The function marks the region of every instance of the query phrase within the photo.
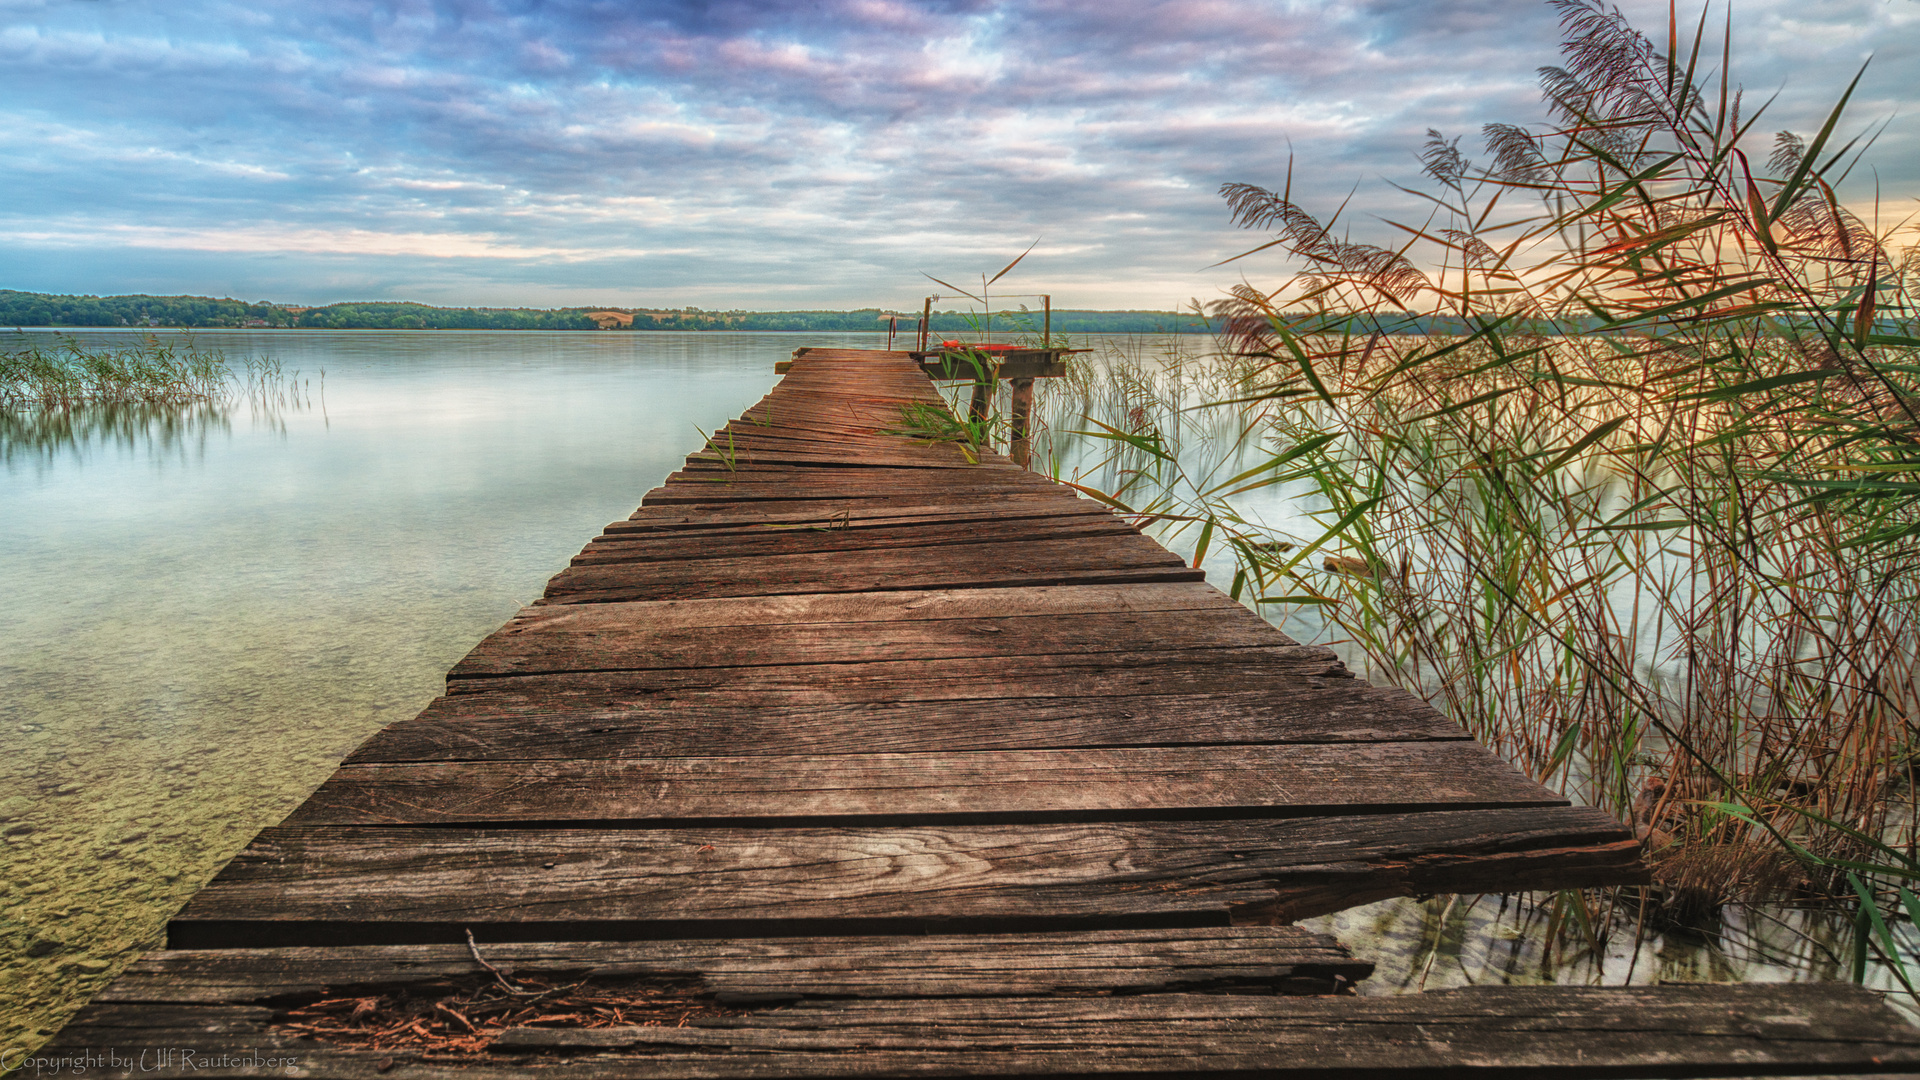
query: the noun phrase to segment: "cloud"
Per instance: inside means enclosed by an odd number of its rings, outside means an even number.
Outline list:
[[[177,0],[155,8],[119,3],[0,3],[0,54],[10,85],[0,104],[0,179],[15,196],[0,214],[7,287],[65,291],[206,291],[254,273],[290,302],[368,297],[376,288],[436,302],[856,306],[910,302],[927,271],[944,276],[994,268],[1040,236],[1020,283],[1086,306],[1163,306],[1217,294],[1242,268],[1204,269],[1254,239],[1230,229],[1215,190],[1223,181],[1281,182],[1291,158],[1301,201],[1329,211],[1352,191],[1355,229],[1413,206],[1387,182],[1416,183],[1418,145],[1430,126],[1474,144],[1481,123],[1538,121],[1535,68],[1558,61],[1553,10],[1505,0],[1033,3],[604,3],[592,0],[291,0],[267,6],[216,0]],[[1920,36],[1920,4],[1848,0],[1819,5],[1754,0],[1739,8],[1734,61],[1751,103],[1784,87],[1762,126],[1812,132],[1868,51],[1877,54],[1853,111],[1860,121],[1909,111]],[[1872,151],[1883,205],[1907,207],[1920,192],[1920,142],[1899,118]],[[1665,27],[1665,5],[1632,0],[1625,7],[1644,26]]]

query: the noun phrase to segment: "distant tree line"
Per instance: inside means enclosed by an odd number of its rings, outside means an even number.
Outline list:
[[[293,326],[294,316],[283,306],[269,303],[185,296],[160,297],[143,295],[101,297],[45,294],[0,290],[0,325],[13,326],[108,327],[137,326],[198,327],[240,327],[250,325]]]
[[[411,330],[418,329],[501,330],[595,330],[599,326],[579,309],[443,308],[411,303],[373,302],[355,302],[330,305],[298,311],[289,325],[306,328]]]
[[[225,298],[137,295],[107,296],[43,294],[0,289],[0,326],[205,328],[434,329],[497,330],[613,330],[870,332],[885,329],[880,308],[847,311],[709,311],[697,308],[662,310],[581,307],[556,309],[502,308],[449,308],[402,302],[351,302],[312,307]],[[1055,334],[1208,332],[1207,321],[1191,314],[1146,310],[1106,311],[1060,309],[1052,313],[1052,328]],[[1040,332],[1041,313],[995,312],[992,327],[996,337]],[[941,335],[975,332],[979,316],[961,311],[938,311],[930,321],[930,331]],[[917,323],[918,313],[902,313],[900,328],[908,331]]]
[[[623,330],[810,332],[872,332],[885,329],[882,310],[874,307],[848,311],[710,311],[692,307],[668,310],[581,307],[556,309],[439,307],[407,302],[351,302],[312,307],[192,296],[75,296],[0,290],[0,326],[205,328],[430,329],[467,330]],[[1051,327],[1054,335],[1208,333],[1221,329],[1221,319],[1170,311],[1057,309],[1052,312]],[[1342,325],[1348,334],[1465,336],[1477,332],[1479,326],[1462,318],[1386,310],[1355,314],[1343,323],[1318,314],[1314,323],[1323,331]],[[1041,331],[1042,313],[1016,309],[993,313],[992,337],[1014,341]],[[932,314],[931,334],[975,336],[982,327],[978,313],[943,309]],[[1507,332],[1550,334],[1567,333],[1570,327],[1593,329],[1579,319],[1535,326],[1513,321]],[[919,312],[902,312],[899,326],[903,333],[915,333]]]

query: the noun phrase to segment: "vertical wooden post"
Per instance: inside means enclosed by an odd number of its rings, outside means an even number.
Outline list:
[[[1011,427],[1010,456],[1017,467],[1026,468],[1030,459],[1029,433],[1033,400],[1033,378],[1015,378],[1011,380]]]
[[[1050,294],[1043,294],[1043,337],[1042,348],[1051,348],[1051,341],[1050,323],[1051,319],[1051,299]]]
[[[969,409],[969,420],[976,423],[983,421],[988,417],[989,395],[994,384],[994,380],[990,374],[981,377],[974,384]]]
[[[927,297],[923,305],[923,315],[920,323],[919,344],[919,351],[923,352],[927,350],[929,342],[929,323],[932,297]]]

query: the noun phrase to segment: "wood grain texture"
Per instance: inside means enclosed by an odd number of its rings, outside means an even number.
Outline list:
[[[1163,992],[1182,989],[1269,991],[1295,980],[1316,980],[1331,993],[1334,975],[1356,983],[1373,969],[1330,937],[1295,927],[1212,927],[1065,933],[662,940],[643,942],[497,943],[484,954],[510,975],[560,974],[614,978],[664,972],[688,974],[698,979],[707,993],[770,996],[909,998]],[[479,970],[464,944],[158,952],[140,958],[94,1000],[113,1003],[254,1004],[284,995],[322,991],[352,996],[347,987],[411,983],[473,974]]]
[[[273,1028],[274,1009],[262,1005],[110,1003],[92,1005],[46,1048],[53,1055],[112,1051],[123,1058],[157,1046],[194,1046],[203,1061],[140,1074],[160,1076],[285,1077],[287,1066],[210,1069],[203,1063],[224,1054],[244,1060],[294,1056],[299,1076],[368,1079],[389,1075],[478,1080],[545,1074],[570,1078],[711,1078],[917,1076],[1107,1075],[1452,1078],[1463,1076],[1601,1078],[1909,1073],[1920,1066],[1920,1034],[1861,987],[1775,984],[1746,986],[1570,987],[1479,987],[1396,997],[1311,998],[1171,993],[1114,996],[816,1000],[690,1020],[685,1026],[605,1029],[525,1028],[509,1030],[480,1061],[431,1061],[335,1049]]]
[[[1448,742],[980,752],[957,754],[878,754],[376,764],[343,766],[285,821],[289,825],[376,825],[547,822],[676,822],[777,819],[1043,821],[1202,817],[1255,818],[1511,806],[1565,806],[1565,802],[1474,742]]]
[[[807,476],[795,477],[792,473],[816,473],[823,470],[768,470],[757,472],[743,470],[737,474],[714,470],[674,473],[660,486],[643,495],[642,506],[780,501],[814,501],[828,499],[902,499],[964,503],[997,496],[1034,495],[1068,506],[1075,499],[1057,491],[1048,491],[1012,476],[998,482],[969,474],[964,488],[959,489],[932,470],[871,469],[855,476],[848,470],[832,470],[832,477]]]
[[[771,525],[812,525],[842,529],[913,523],[936,524],[1077,517],[1112,517],[1111,512],[1087,500],[1060,500],[1044,493],[1017,493],[937,501],[906,500],[887,497],[845,497],[829,499],[709,504],[681,504],[642,507],[628,519],[608,524],[598,540],[614,541],[646,535],[667,536],[727,530],[756,531]]]
[[[1290,1075],[1675,1074],[1874,1066],[1912,1061],[1919,1042],[1860,998],[1779,988],[1603,992],[1530,989],[1400,1000],[1272,997],[1325,991],[1368,970],[1335,944],[1283,924],[1394,896],[1646,883],[1639,843],[1604,813],[1566,806],[1412,695],[1355,681],[1331,651],[1287,639],[1110,511],[989,451],[971,464],[957,446],[891,435],[904,405],[942,400],[910,357],[804,349],[786,378],[554,577],[545,594],[450,671],[447,697],[373,737],[283,825],[264,831],[168,924],[169,951],[142,959],[58,1037],[53,1048],[168,1045],[253,1052],[234,1066],[181,1066],[199,1075],[286,1075],[247,1064],[266,1052],[297,1054],[306,1076],[517,1076],[1058,1075],[1283,1072]],[[498,961],[523,972],[674,973],[717,1001],[752,1002],[701,1025],[595,1031],[516,1029],[481,1061],[447,1065],[334,1051],[273,1028],[274,1011],[301,994],[474,977],[467,931]]]
[[[1637,841],[1598,810],[1481,810],[1290,819],[1031,825],[658,829],[279,827],[263,831],[168,926],[170,948],[457,941],[464,926],[500,939],[668,937],[1013,929],[1048,930],[1286,922],[1396,895],[1645,881]]]
[[[916,549],[963,544],[1025,545],[1035,541],[1139,535],[1136,529],[1113,515],[1068,515],[1052,514],[959,522],[863,522],[860,528],[850,526],[776,530],[763,527],[753,532],[726,534],[706,533],[696,542],[684,534],[661,538],[606,535],[598,538],[570,562],[575,566],[639,562],[679,561],[694,558],[739,558],[815,552],[861,552],[894,549]]]
[[[707,449],[721,449],[733,446],[814,453],[840,453],[854,457],[868,454],[926,456],[943,460],[962,456],[959,442],[931,440],[901,434],[884,426],[871,432],[824,432],[815,427],[782,425],[739,420],[723,426],[709,438]]]
[[[883,425],[864,431],[857,428],[826,429],[823,425],[783,423],[769,416],[764,422],[747,419],[732,421],[715,432],[715,440],[723,444],[729,439],[757,441],[798,450],[893,450],[903,448],[921,448],[943,453],[956,451],[960,444],[953,440],[935,440],[900,433],[895,425]]]
[[[664,486],[670,489],[690,485],[737,487],[753,482],[776,484],[801,489],[859,486],[872,494],[898,494],[907,490],[928,489],[953,497],[966,498],[1003,489],[1048,495],[1064,502],[1083,498],[1043,477],[1013,466],[1005,459],[983,454],[980,464],[959,474],[911,467],[879,467],[847,468],[824,466],[766,465],[763,476],[734,478],[717,475],[710,469],[681,470],[667,475]]]
[[[1776,1062],[1879,1071],[1920,1061],[1920,1034],[1858,987],[1747,986],[1739,987],[1479,987],[1400,997],[1293,999],[1165,994],[1145,998],[1011,999],[958,1002],[821,1002],[668,1028],[585,1031],[518,1029],[499,1040],[502,1051],[560,1047],[625,1052],[672,1047],[726,1054],[825,1055],[853,1051],[891,1056],[870,1074],[882,1074],[912,1058],[961,1071],[1123,1071],[1202,1072],[1251,1069],[1264,1072],[1368,1070],[1364,1075],[1459,1075],[1453,1070],[1528,1070],[1530,1075],[1645,1076],[1652,1070],[1740,1065],[1761,1070]]]
[[[596,672],[955,659],[1130,652],[1151,641],[1168,654],[1217,649],[1271,648],[1278,659],[1306,662],[1335,662],[1336,654],[1322,646],[1297,645],[1235,604],[1232,609],[1106,611],[991,615],[975,606],[976,614],[939,618],[940,607],[929,604],[918,619],[782,618],[771,603],[767,622],[678,625],[649,621],[644,605],[622,604],[614,619],[573,619],[574,611],[549,605],[532,608],[483,641],[448,673],[453,680],[574,671]],[[613,605],[591,605],[595,615]],[[893,594],[856,593],[861,598]],[[743,602],[734,611],[752,610]]]
[[[511,618],[497,633],[530,636],[548,633],[627,633],[708,628],[754,628],[801,624],[821,627],[880,622],[898,623],[1038,616],[1093,616],[1207,612],[1243,628],[1263,629],[1274,644],[1298,644],[1215,589],[1198,582],[993,589],[921,590],[880,590],[851,594],[793,594],[756,597],[613,603],[575,609],[528,606]]]
[[[1141,581],[1202,581],[1205,575],[1143,536],[1129,535],[1035,541],[1012,549],[989,543],[871,552],[853,560],[832,552],[811,552],[740,559],[691,559],[678,562],[570,567],[549,580],[546,600],[571,603],[628,600],[980,587],[1000,588]]]
[[[698,704],[761,705],[868,702],[904,702],[1001,698],[1071,698],[1263,690],[1275,695],[1322,688],[1352,677],[1344,665],[1316,646],[1287,646],[1172,651],[1077,653],[823,664],[756,665],[750,667],[562,672],[448,680],[447,693],[604,691]]]
[[[708,467],[724,471],[734,471],[743,465],[772,465],[821,466],[851,471],[869,467],[908,467],[933,472],[944,470],[971,470],[981,466],[978,458],[969,459],[957,449],[944,446],[922,450],[909,445],[892,452],[847,453],[821,449],[817,451],[775,448],[770,446],[748,447],[723,446],[717,449],[698,451],[687,456],[687,469]]]
[[[355,764],[408,761],[618,759],[645,757],[867,753],[1162,746],[1465,740],[1464,730],[1401,690],[1345,683],[1314,688],[1295,678],[1291,691],[1224,689],[1188,694],[858,702],[769,702],[737,705],[691,703],[655,693],[579,692],[533,693],[504,690],[441,697],[415,718],[395,723],[365,741],[346,761]],[[1011,692],[1011,688],[983,684],[981,694]]]

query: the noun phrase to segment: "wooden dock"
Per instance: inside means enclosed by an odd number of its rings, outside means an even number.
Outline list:
[[[1486,988],[1385,999],[1348,995],[1372,965],[1291,921],[1392,896],[1594,886],[1645,881],[1637,843],[1619,823],[1540,788],[1410,694],[1357,682],[1328,649],[1294,643],[1111,512],[1001,458],[888,434],[906,405],[941,401],[908,353],[805,350],[779,385],[553,577],[544,597],[486,639],[449,673],[446,696],[367,741],[284,823],[264,831],[170,922],[167,949],[137,962],[58,1035],[41,1057],[188,1047],[201,1058],[139,1075],[705,1077],[1259,1072],[1316,1075],[1703,1075],[1920,1069],[1920,1035],[1856,987]]]

